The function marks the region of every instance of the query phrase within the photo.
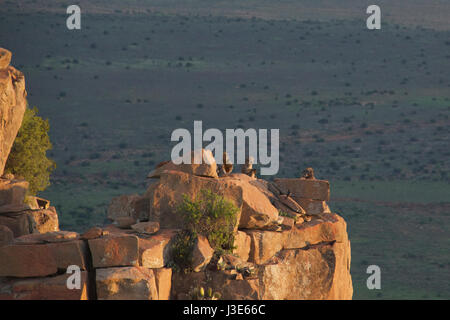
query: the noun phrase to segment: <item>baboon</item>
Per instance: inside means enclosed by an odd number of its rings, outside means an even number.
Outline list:
[[[310,167],[309,167],[304,170],[303,171],[301,177],[301,178],[306,179],[310,179],[312,180],[316,179],[314,175],[314,169]]]
[[[245,164],[243,165],[242,166],[241,172],[248,175],[249,176],[255,178],[256,176],[256,169],[253,168],[253,158],[251,157],[247,157],[245,161]]]
[[[218,174],[219,176],[223,176],[227,175],[231,173],[233,169],[233,165],[230,161],[226,152],[223,152],[223,164],[219,166],[219,170]]]

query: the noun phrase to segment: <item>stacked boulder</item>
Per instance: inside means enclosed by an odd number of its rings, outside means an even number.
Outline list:
[[[58,230],[58,217],[54,207],[50,207],[48,201],[35,197],[27,197],[27,204],[24,204],[28,188],[28,183],[9,174],[3,175],[6,162],[18,132],[21,126],[27,103],[26,99],[27,93],[25,89],[25,80],[23,74],[10,65],[11,57],[11,52],[0,47],[0,244],[8,244],[13,238],[33,233],[40,233]]]
[[[28,182],[17,178],[10,174],[3,174],[7,159],[22,122],[27,103],[26,99],[25,80],[23,74],[10,65],[11,53],[7,50],[0,48],[0,299],[9,299],[76,298],[85,297],[84,293],[80,294],[72,291],[70,295],[62,294],[65,283],[66,275],[61,273],[62,269],[66,268],[69,262],[76,261],[83,267],[82,242],[67,242],[75,237],[72,233],[60,232],[57,214],[55,208],[50,206],[50,202],[41,198],[27,196]]]
[[[92,229],[85,234],[92,259],[92,267],[95,274],[95,291],[97,299],[104,300],[128,299],[135,300],[168,300],[170,295],[172,270],[166,267],[168,260],[168,250],[170,242],[177,230],[160,230],[157,223],[143,222],[132,225],[129,229],[126,225],[121,228],[113,225],[107,226],[95,235]]]
[[[28,188],[28,183],[9,174],[4,175],[4,168],[15,139],[20,128],[27,104],[26,98],[25,81],[23,74],[10,65],[11,57],[11,52],[0,47],[0,244],[6,244],[12,241],[13,238],[32,233],[39,233],[58,230],[58,219],[55,208],[49,206],[49,201],[35,197],[27,197],[28,203],[24,204]]]
[[[272,183],[242,174],[232,174],[222,177],[206,176],[203,168],[201,176],[195,174],[195,169],[165,164],[159,168],[157,176],[143,195],[121,196],[112,200],[107,212],[113,224],[102,227],[95,227],[80,235],[73,232],[57,231],[19,236],[0,248],[0,299],[142,299],[146,300],[169,299],[192,299],[200,288],[209,288],[224,299],[351,299],[353,290],[350,273],[350,245],[347,235],[345,221],[338,215],[330,212],[325,202],[329,196],[329,185],[326,181],[302,179],[277,179]],[[206,237],[199,236],[193,245],[191,273],[172,270],[174,240],[185,225],[178,209],[184,194],[194,198],[202,189],[209,189],[231,201],[237,208],[234,248],[232,253],[216,256]],[[304,210],[294,198],[323,203],[321,212]],[[74,266],[80,270],[80,286],[74,289],[67,286],[71,273],[65,273]],[[210,164],[212,173],[216,164]]]
[[[224,299],[351,299],[353,291],[350,273],[350,243],[348,239],[345,222],[342,217],[330,211],[326,203],[330,191],[328,181],[312,179],[276,179],[270,182],[243,174],[234,174],[218,177],[216,163],[212,162],[194,166],[175,164],[171,162],[163,163],[148,176],[153,179],[144,195],[124,195],[113,199],[107,213],[117,226],[126,227],[124,221],[131,223],[158,223],[160,227],[159,233],[172,235],[165,239],[164,253],[160,250],[156,253],[160,259],[155,259],[154,252],[140,247],[141,266],[144,261],[159,261],[158,267],[167,267],[171,257],[170,242],[177,231],[184,228],[184,220],[177,209],[186,194],[192,200],[204,189],[208,189],[230,201],[239,209],[236,219],[235,242],[233,253],[223,255],[218,259],[213,256],[214,251],[204,237],[198,237],[193,250],[192,273],[173,272],[170,299],[190,299],[199,287],[211,288],[213,292],[219,292]],[[149,237],[147,241],[157,241],[158,234]]]
[[[15,238],[10,244],[0,246],[0,299],[20,300],[24,299],[79,300],[95,299],[104,300],[130,299],[137,300],[168,300],[170,295],[172,270],[164,267],[167,262],[168,244],[176,231],[151,229],[151,236],[145,223],[141,223],[138,229],[120,229],[112,225],[103,228],[95,227],[80,235],[76,232],[58,231],[26,235]]]
[[[85,242],[79,239],[78,234],[74,232],[54,231],[41,234],[29,234],[14,239],[12,244],[0,246],[0,300],[35,300],[46,299],[76,300],[80,299],[85,300],[89,297],[87,269],[89,259]],[[76,265],[79,269],[79,288],[71,291],[67,285],[70,274],[65,272],[70,265]]]
[[[55,208],[51,206],[49,201],[42,198],[26,196],[28,188],[28,182],[8,176],[0,178],[0,226],[2,226],[0,233],[0,243],[7,244],[7,242],[2,242],[2,234],[6,234],[10,233],[15,237],[36,233],[43,233],[59,230],[59,225],[58,216]]]
[[[20,128],[27,104],[26,98],[27,94],[25,87],[25,82],[24,75],[13,67],[10,64],[12,53],[6,49],[0,48],[0,176],[4,175],[3,174],[7,159],[16,136]]]
[[[28,183],[11,175],[3,175],[4,167],[13,143],[21,124],[26,105],[25,77],[10,65],[11,52],[0,48],[0,299],[100,299],[104,300],[125,299],[161,300],[198,298],[202,288],[210,288],[211,298],[238,299],[351,299],[353,291],[350,273],[350,248],[345,221],[338,215],[330,211],[327,205],[330,190],[328,181],[312,179],[276,179],[270,182],[244,174],[221,174],[210,151],[192,152],[192,159],[200,157],[205,161],[201,164],[176,164],[170,161],[162,163],[147,177],[152,179],[144,195],[124,195],[113,199],[108,209],[108,218],[114,223],[101,227],[93,227],[81,235],[75,232],[59,230],[57,213],[47,200],[35,197],[26,197]],[[219,254],[212,249],[207,237],[198,235],[192,248],[191,273],[173,270],[174,244],[181,231],[185,229],[185,219],[178,209],[185,196],[194,200],[203,190],[208,190],[230,201],[237,209],[234,224],[234,248],[231,253]]]

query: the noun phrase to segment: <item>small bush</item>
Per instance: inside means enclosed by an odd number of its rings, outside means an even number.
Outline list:
[[[22,177],[29,182],[29,187],[28,194],[34,196],[37,192],[45,190],[50,184],[50,175],[56,166],[54,162],[46,156],[47,150],[51,149],[52,147],[48,134],[49,128],[49,124],[48,120],[44,120],[37,115],[38,110],[36,107],[32,109],[27,108],[25,112],[21,127],[15,140],[13,145],[5,167],[5,173],[11,173],[17,176]]]
[[[192,255],[193,249],[195,242],[195,236],[190,232],[185,230],[178,233],[174,239],[171,245],[172,255],[172,262],[168,265],[177,271],[188,271],[191,269],[192,261]]]
[[[195,236],[200,235],[206,236],[211,246],[217,253],[230,252],[233,250],[234,236],[234,232],[236,221],[236,215],[239,209],[230,201],[221,196],[216,194],[209,190],[201,190],[200,194],[194,199],[190,199],[187,195],[183,195],[183,202],[178,208],[179,214],[182,214],[186,224],[186,229]]]

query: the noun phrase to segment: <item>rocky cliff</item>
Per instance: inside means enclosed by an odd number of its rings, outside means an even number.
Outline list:
[[[194,165],[175,165],[171,162],[163,163],[148,175],[150,182],[146,191],[139,195],[123,195],[112,200],[108,210],[109,225],[91,228],[83,234],[59,230],[57,211],[44,199],[36,198],[24,205],[27,182],[7,177],[0,178],[0,299],[211,299],[215,298],[230,299],[351,299],[353,291],[350,273],[350,247],[344,219],[330,210],[325,202],[329,200],[330,188],[328,181],[306,178],[276,179],[271,182],[244,174],[221,174],[213,160],[210,164]],[[178,209],[184,198],[196,198],[203,190],[208,190],[228,201],[238,210],[232,221],[234,240],[233,249],[229,252],[216,252],[206,236],[197,235],[192,246],[189,273],[174,266],[175,244],[186,224],[183,215]],[[0,53],[0,139],[2,170],[22,119],[26,103],[23,74],[8,66],[11,54],[3,49]],[[70,287],[74,270],[78,276],[79,286]],[[211,157],[209,151],[202,150],[203,154]]]
[[[11,57],[11,52],[5,49],[0,48],[0,177],[3,173],[6,161],[16,136],[21,125],[23,116],[27,105],[26,99],[25,80],[23,74],[10,65]]]

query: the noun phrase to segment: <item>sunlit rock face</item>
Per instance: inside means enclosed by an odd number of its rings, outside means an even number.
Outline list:
[[[3,174],[5,165],[13,143],[21,125],[27,103],[26,98],[27,94],[25,88],[25,79],[22,73],[9,65],[11,60],[11,52],[0,47],[0,176]]]

